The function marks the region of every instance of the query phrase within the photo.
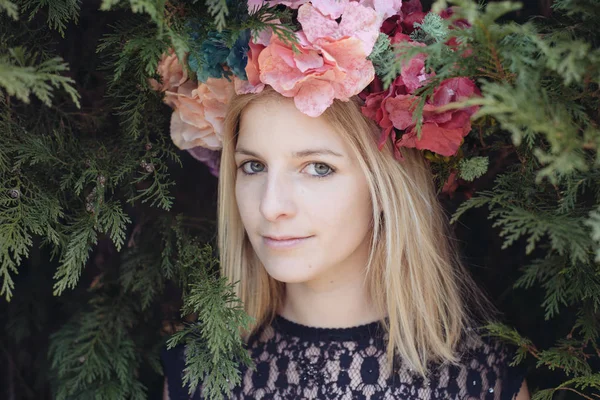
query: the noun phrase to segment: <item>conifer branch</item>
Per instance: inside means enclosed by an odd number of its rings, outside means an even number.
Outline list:
[[[461,178],[468,181],[472,181],[479,177],[483,176],[487,172],[488,168],[489,160],[487,157],[473,157],[469,159],[462,159],[459,163],[459,169]]]
[[[240,382],[238,370],[239,363],[250,365],[251,361],[242,343],[240,332],[248,329],[250,321],[239,299],[235,296],[232,284],[227,282],[226,277],[217,277],[217,261],[214,257],[210,246],[200,244],[186,235],[181,226],[181,217],[174,227],[179,255],[178,262],[183,273],[186,291],[182,315],[198,315],[198,322],[190,324],[170,338],[168,342],[169,349],[180,343],[186,343],[186,365],[184,379],[184,385],[188,386],[190,394],[194,393],[198,387],[199,382],[202,382],[201,390],[209,399],[220,399],[223,394],[230,393],[232,386]]]
[[[127,296],[119,296],[112,298],[105,293],[100,292],[85,309],[73,316],[70,321],[51,337],[49,353],[52,363],[52,369],[57,373],[60,384],[58,388],[57,399],[113,399],[128,398],[145,399],[147,390],[135,376],[139,363],[136,345],[129,332],[131,324],[136,318],[136,310],[132,306],[132,298]]]
[[[64,248],[60,264],[54,276],[55,282],[53,286],[53,293],[56,297],[61,294],[67,289],[74,289],[78,282],[84,267],[89,257],[92,246],[97,244],[97,233],[95,229],[96,225],[93,217],[86,213],[82,213],[71,225],[67,227],[67,242]]]
[[[166,27],[164,17],[166,0],[102,0],[100,10],[104,11],[108,11],[118,6],[122,7],[124,2],[128,2],[130,8],[133,13],[148,15],[156,25],[161,34]]]
[[[0,11],[4,11],[9,17],[16,21],[18,20],[19,16],[19,10],[17,5],[9,0],[0,0]]]
[[[59,32],[64,39],[65,31],[68,22],[72,21],[77,25],[79,16],[81,0],[22,0],[22,11],[24,12],[30,10],[29,17],[29,21],[31,21],[41,9],[47,9],[47,22],[49,27]]]
[[[35,57],[27,56],[23,47],[8,49],[8,54],[0,55],[0,86],[6,90],[9,96],[15,96],[25,103],[29,103],[31,94],[33,94],[47,106],[51,106],[52,92],[52,88],[62,88],[70,97],[77,107],[81,107],[79,101],[80,97],[73,85],[75,82],[72,78],[60,75],[60,72],[67,71],[69,66],[59,57],[55,57],[43,61],[37,65],[34,65],[33,61]]]
[[[265,4],[248,17],[247,21],[242,24],[242,29],[251,29],[254,39],[262,30],[270,30],[284,43],[291,46],[296,49],[295,45],[298,44],[298,40],[295,34],[296,28],[292,25],[290,12],[286,9],[281,11],[269,6]]]
[[[219,32],[223,30],[226,26],[226,18],[229,14],[229,11],[226,0],[206,0],[206,5],[210,14],[214,19],[213,23],[216,27]]]

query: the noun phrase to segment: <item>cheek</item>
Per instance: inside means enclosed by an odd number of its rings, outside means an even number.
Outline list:
[[[240,179],[236,179],[235,190],[236,201],[243,225],[248,228],[252,225],[252,217],[257,215],[256,210],[258,209],[258,205],[255,200],[255,191],[252,186],[248,181],[242,178]]]
[[[337,190],[332,190],[320,199],[321,207],[315,208],[312,218],[320,227],[323,231],[331,240],[340,241],[355,237],[352,241],[361,240],[370,228],[372,216],[372,208],[367,183],[350,181],[338,186]]]

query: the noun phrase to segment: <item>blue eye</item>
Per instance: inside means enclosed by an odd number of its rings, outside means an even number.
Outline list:
[[[248,161],[241,165],[240,169],[241,168],[243,172],[250,175],[262,172],[264,171],[265,167],[263,164],[257,161]]]
[[[332,168],[326,164],[322,163],[312,163],[307,166],[309,174],[314,176],[317,177],[325,177],[330,175],[334,172]]]

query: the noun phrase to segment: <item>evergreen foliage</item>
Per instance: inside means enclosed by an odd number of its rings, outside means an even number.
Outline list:
[[[227,283],[227,279],[216,275],[217,266],[210,246],[203,246],[194,240],[185,237],[180,229],[176,229],[175,234],[183,280],[186,287],[184,304],[182,310],[183,315],[197,314],[199,322],[190,324],[170,338],[168,343],[170,348],[180,343],[186,343],[186,374],[184,384],[189,385],[190,395],[194,392],[199,382],[203,382],[204,389],[208,398],[218,398],[221,393],[229,393],[230,384],[238,384],[240,380],[236,366],[241,362],[250,365],[251,361],[248,354],[243,347],[238,327],[248,328],[251,319],[244,312],[242,304],[233,293],[233,286]]]
[[[36,55],[29,56],[23,47],[4,49],[8,52],[0,58],[0,85],[5,89],[9,96],[16,96],[20,101],[29,102],[30,95],[33,94],[47,106],[51,106],[52,92],[52,87],[65,89],[75,104],[79,105],[79,96],[72,84],[75,82],[70,78],[61,75],[61,72],[67,70],[68,66],[59,56],[36,63]]]
[[[396,49],[396,61],[387,74],[388,84],[404,61],[419,53],[427,53],[427,65],[437,73],[430,87],[447,78],[458,76],[476,77],[482,95],[459,104],[480,106],[474,118],[482,120],[480,143],[463,151],[482,155],[495,148],[485,144],[499,139],[512,144],[517,161],[498,174],[492,190],[480,190],[458,207],[451,220],[455,222],[470,209],[487,206],[494,227],[499,228],[503,249],[524,241],[526,254],[535,255],[528,265],[522,266],[522,275],[515,283],[515,288],[541,287],[544,292],[543,308],[547,319],[557,318],[561,312],[576,310],[578,317],[564,337],[557,337],[555,344],[541,351],[507,326],[489,326],[490,332],[521,347],[515,362],[521,362],[527,353],[537,359],[537,367],[562,370],[567,378],[555,388],[536,393],[533,399],[550,398],[556,390],[567,390],[579,393],[600,393],[600,381],[594,373],[599,362],[598,331],[600,316],[600,270],[596,257],[598,250],[599,158],[600,52],[598,40],[598,8],[595,2],[555,1],[553,10],[564,15],[561,21],[497,22],[500,18],[520,8],[516,2],[494,2],[483,6],[471,1],[455,1],[456,8],[449,21],[435,16],[427,17],[413,34],[425,47],[410,48],[404,45]],[[460,176],[467,180],[483,175],[486,168],[478,159],[469,158],[459,161]],[[510,136],[510,141],[501,137],[490,123],[497,124]],[[433,7],[442,10],[448,5],[439,0]],[[422,91],[427,95],[427,85]]]
[[[0,378],[0,398],[6,389],[23,398],[44,398],[44,388],[60,399],[145,399],[161,387],[160,346],[186,344],[186,382],[192,391],[200,382],[210,398],[218,398],[240,379],[235,368],[239,362],[251,363],[237,333],[250,323],[230,285],[219,274],[211,244],[214,238],[214,206],[209,188],[194,192],[184,182],[199,176],[168,138],[169,110],[149,84],[162,54],[172,47],[179,57],[201,51],[207,37],[217,37],[225,48],[232,51],[239,36],[270,27],[283,41],[294,42],[295,22],[287,12],[264,6],[235,25],[225,23],[229,16],[245,14],[245,2],[226,1],[100,0],[94,5],[76,0],[0,0],[0,295],[4,303],[0,316],[7,329],[0,333],[0,357],[8,358],[12,376]],[[514,363],[527,363],[534,399],[551,399],[558,394],[590,399],[600,395],[600,153],[600,45],[600,6],[596,0],[555,0],[552,18],[515,22],[518,3],[459,0],[450,20],[430,13],[412,34],[424,47],[393,46],[382,35],[371,57],[378,75],[390,81],[404,62],[419,53],[427,53],[427,65],[436,75],[422,90],[416,118],[438,82],[458,75],[476,78],[482,96],[451,107],[478,106],[473,129],[457,157],[426,156],[432,161],[440,188],[452,166],[466,189],[451,219],[454,224],[485,206],[491,223],[479,222],[478,229],[494,229],[505,252],[524,255],[525,260],[510,292],[542,293],[539,304],[523,304],[520,311],[533,316],[539,308],[545,321],[535,321],[536,328],[552,336],[538,342],[534,331],[502,324],[488,325],[488,333],[518,346]],[[90,7],[98,24],[89,59],[66,50]],[[24,343],[34,343],[42,359],[27,355]],[[207,71],[206,59],[199,57],[198,71]],[[433,9],[445,9],[446,1],[437,1]]]

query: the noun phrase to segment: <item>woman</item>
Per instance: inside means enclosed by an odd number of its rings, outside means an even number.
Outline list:
[[[361,113],[360,101],[356,97],[347,102],[337,100],[316,118],[299,111],[292,100],[267,87],[259,93],[235,96],[229,104],[224,129],[219,188],[219,245],[222,271],[232,282],[239,281],[237,292],[256,324],[244,338],[257,369],[241,369],[241,384],[233,389],[232,398],[397,399],[530,399],[521,371],[508,367],[513,355],[499,343],[478,337],[476,328],[491,308],[476,291],[449,237],[446,219],[434,191],[432,176],[422,154],[417,149],[401,148],[402,160],[396,160],[391,142],[378,149],[379,127]],[[188,398],[186,389],[181,389],[182,357],[164,357],[166,374],[165,397],[175,400]],[[203,398],[200,388],[193,398]]]

